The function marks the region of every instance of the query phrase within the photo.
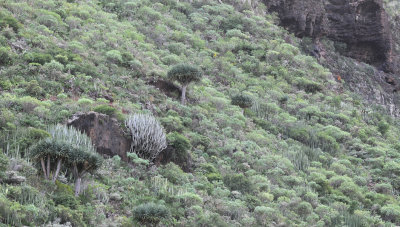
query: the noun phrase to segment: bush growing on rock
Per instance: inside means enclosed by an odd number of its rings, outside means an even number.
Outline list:
[[[89,98],[81,98],[77,101],[78,105],[83,106],[87,106],[93,104],[93,100]]]
[[[111,116],[114,114],[115,114],[116,110],[114,107],[104,104],[102,105],[97,106],[92,110],[96,112],[105,114]]]
[[[129,130],[131,134],[132,140],[131,151],[136,153],[139,157],[144,158],[151,160],[154,160],[162,150],[164,150],[167,146],[166,136],[162,127],[156,118],[151,115],[145,114],[135,114],[128,117],[125,121],[125,125]]]

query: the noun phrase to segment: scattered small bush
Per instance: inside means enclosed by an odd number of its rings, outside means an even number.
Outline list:
[[[145,203],[147,204],[142,204],[134,208],[133,213],[133,218],[139,222],[144,225],[156,225],[161,221],[165,220],[166,219],[170,216],[170,212],[166,206],[153,203]]]
[[[37,63],[43,65],[46,63],[51,61],[52,60],[52,56],[50,54],[40,53],[32,52],[28,52],[30,53],[25,54],[24,59],[29,63]]]
[[[172,159],[170,160],[178,164],[182,164],[186,163],[189,158],[189,154],[188,152],[191,147],[190,141],[184,136],[179,133],[175,132],[167,135],[167,137],[168,145],[170,149],[168,149],[168,157]]]
[[[112,116],[116,113],[117,110],[114,107],[104,104],[102,105],[97,106],[92,110],[99,113],[102,113],[107,115]]]
[[[253,101],[251,97],[247,95],[237,95],[233,97],[232,96],[232,101],[231,101],[233,105],[236,105],[243,109],[248,108],[249,108],[253,105]]]
[[[223,181],[225,185],[229,188],[234,191],[239,191],[243,193],[249,193],[253,190],[253,186],[250,181],[249,178],[240,173],[241,174],[229,174],[223,177]]]
[[[8,48],[4,47],[0,47],[0,66],[6,66],[11,64],[13,60],[12,56],[11,58],[10,50]],[[0,22],[1,24],[1,20]]]
[[[385,135],[389,130],[390,126],[386,121],[382,120],[380,122],[379,120],[378,127],[378,131],[383,135]]]
[[[5,175],[5,171],[7,170],[8,166],[8,159],[6,155],[4,155],[2,150],[0,148],[0,182],[4,179]]]
[[[9,27],[13,29],[15,31],[13,32],[18,32],[18,31],[22,26],[20,22],[12,16],[10,15],[5,14],[5,13],[0,11],[0,29],[5,29],[3,28]]]

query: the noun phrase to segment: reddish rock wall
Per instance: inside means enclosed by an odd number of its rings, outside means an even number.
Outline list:
[[[72,119],[68,121],[68,126],[72,126],[87,134],[92,140],[92,141],[96,147],[98,153],[102,154],[103,156],[107,156],[112,157],[118,154],[124,161],[128,161],[127,153],[130,149],[131,144],[131,140],[128,135],[125,134],[120,125],[116,119],[112,118],[107,115],[94,112],[89,112],[87,113],[79,113],[74,115]]]

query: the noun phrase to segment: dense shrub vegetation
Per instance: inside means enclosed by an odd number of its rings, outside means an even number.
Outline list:
[[[307,55],[307,38],[299,39],[278,26],[276,16],[268,13],[262,1],[158,0],[83,0],[37,1],[20,0],[0,2],[0,223],[11,226],[133,226],[137,225],[166,226],[400,226],[400,163],[400,121],[388,115],[384,108],[363,100],[313,57]],[[131,136],[133,144],[125,162],[118,156],[102,161],[88,137],[73,129],[62,126],[73,114],[92,110],[118,119],[118,123]],[[335,43],[321,38],[321,42],[333,57],[333,64],[366,82],[374,68],[335,53]],[[393,0],[385,0],[392,19],[398,16],[399,3]],[[181,101],[177,95],[173,92],[182,92]],[[400,24],[393,19],[393,26]]]

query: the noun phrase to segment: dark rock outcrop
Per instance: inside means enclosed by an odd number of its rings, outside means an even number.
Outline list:
[[[74,115],[72,119],[68,121],[68,126],[72,126],[85,133],[89,136],[96,147],[97,152],[105,156],[112,157],[118,154],[124,161],[128,161],[127,153],[130,149],[131,145],[131,140],[128,135],[126,135],[122,128],[116,119],[112,118],[107,115],[94,112],[90,112],[86,113],[79,113]]]
[[[163,164],[161,165],[165,165],[171,162],[172,162],[181,167],[181,169],[185,172],[191,172],[191,171],[193,167],[193,161],[191,156],[189,153],[185,156],[181,156],[177,157],[173,155],[170,154],[174,152],[172,147],[170,145],[165,149],[164,149],[154,161],[157,166]]]
[[[166,80],[160,79],[155,79],[157,80],[152,80],[148,81],[148,84],[154,86],[155,88],[160,90],[168,96],[171,97],[176,98],[180,97],[181,93],[181,88],[176,85],[172,82]]]
[[[322,37],[327,37],[335,41],[342,42],[347,45],[346,55],[348,56],[375,66],[387,72],[393,72],[392,55],[393,41],[388,21],[388,17],[383,7],[382,0],[264,0],[270,12],[277,12],[282,25],[299,37],[308,36],[317,40]]]

